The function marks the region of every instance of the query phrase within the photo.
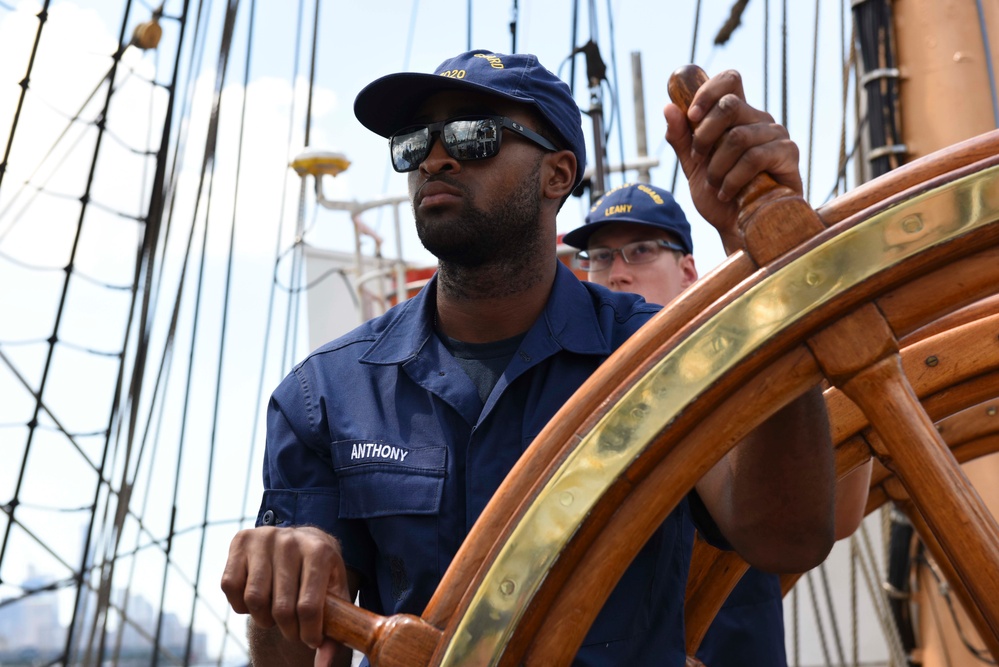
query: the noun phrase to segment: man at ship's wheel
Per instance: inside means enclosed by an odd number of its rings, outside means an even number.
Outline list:
[[[580,112],[567,86],[532,56],[473,51],[445,61],[434,74],[402,73],[379,78],[358,94],[354,111],[363,125],[388,138],[394,169],[407,173],[420,241],[439,259],[439,272],[418,296],[308,355],[275,390],[269,408],[263,496],[256,528],[240,532],[233,541],[222,585],[234,610],[247,614],[253,664],[328,664],[336,646],[322,635],[323,600],[328,590],[380,614],[421,613],[466,534],[514,463],[554,414],[608,356],[659,310],[637,297],[581,282],[555,259],[556,213],[583,178],[585,148]],[[833,543],[833,453],[823,401],[817,388],[788,405],[754,431],[705,477],[665,520],[633,562],[593,624],[575,662],[587,665],[684,665],[683,599],[694,529],[736,550],[753,565],[772,571],[802,571],[822,562]],[[797,151],[783,127],[746,103],[738,75],[729,71],[705,83],[685,117],[674,105],[667,106],[668,139],[677,152],[699,211],[717,228],[729,252],[740,245],[733,196],[762,170],[800,194]]]

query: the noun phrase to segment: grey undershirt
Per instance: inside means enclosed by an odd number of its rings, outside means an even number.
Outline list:
[[[484,404],[496,383],[520,345],[526,333],[503,340],[485,343],[468,343],[451,338],[438,331],[437,336],[455,358],[475,385],[480,399]]]

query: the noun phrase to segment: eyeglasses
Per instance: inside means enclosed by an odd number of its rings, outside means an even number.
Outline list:
[[[411,126],[395,133],[389,140],[393,168],[398,172],[408,172],[417,169],[430,153],[435,135],[441,135],[443,146],[448,155],[460,162],[494,157],[499,153],[503,128],[509,129],[549,151],[558,151],[554,144],[537,133],[506,117],[500,116],[465,116],[434,123]]]
[[[575,256],[575,263],[577,268],[590,272],[600,272],[611,267],[615,253],[620,253],[622,258],[626,263],[638,265],[654,261],[664,249],[676,251],[687,255],[686,249],[675,243],[661,239],[652,239],[629,243],[617,248],[594,248],[577,252]]]

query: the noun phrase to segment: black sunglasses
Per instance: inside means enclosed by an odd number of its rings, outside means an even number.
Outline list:
[[[389,140],[393,168],[398,172],[414,171],[429,155],[435,135],[440,135],[444,149],[454,160],[463,161],[491,158],[499,153],[503,128],[509,129],[550,151],[558,151],[554,144],[537,133],[506,117],[488,115],[484,116],[467,116],[449,119],[435,123],[410,126],[392,135]]]

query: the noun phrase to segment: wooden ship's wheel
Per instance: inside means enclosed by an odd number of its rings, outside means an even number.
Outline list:
[[[997,427],[968,418],[970,409],[999,395],[999,137],[998,130],[921,159],[862,186],[815,212],[799,197],[763,176],[740,193],[745,247],[656,316],[602,365],[553,419],[519,461],[471,531],[422,616],[380,617],[336,598],[327,600],[325,633],[368,655],[375,666],[569,664],[612,588],[653,531],[702,476],[747,432],[809,388],[825,382],[840,477],[875,458],[868,512],[890,499],[904,508],[966,607],[993,656],[999,655],[999,527],[963,474],[959,462],[998,449]],[[692,653],[712,617],[745,567],[735,553],[700,556],[692,568],[687,601],[688,651]]]

